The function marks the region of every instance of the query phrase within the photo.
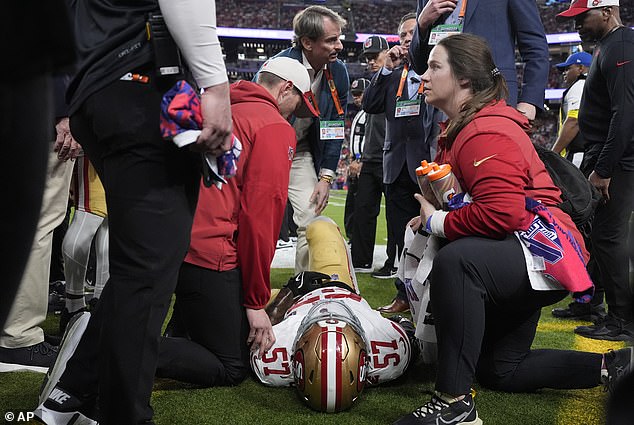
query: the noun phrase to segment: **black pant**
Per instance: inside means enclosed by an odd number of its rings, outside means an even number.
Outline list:
[[[49,278],[49,282],[61,281],[65,281],[64,264],[62,249],[62,243],[68,229],[69,225],[71,210],[71,204],[69,203],[65,217],[60,225],[56,227],[53,233],[53,238],[51,252],[51,256]]]
[[[100,413],[99,423],[121,425],[151,422],[153,413],[149,403],[158,359],[160,332],[176,284],[178,272],[188,247],[198,188],[197,157],[185,149],[180,150],[172,143],[162,139],[159,132],[159,115],[161,98],[166,88],[152,81],[148,84],[123,81],[117,81],[90,96],[71,118],[71,131],[91,159],[104,185],[109,216],[110,236],[110,278],[82,339],[60,380],[60,386],[77,395],[93,394],[98,389]]]
[[[249,370],[249,349],[246,343],[249,331],[249,327],[243,303],[242,282],[239,269],[222,272],[213,271],[183,262],[180,272],[176,292],[176,300],[174,311],[190,339],[164,337],[161,341],[157,376],[175,379],[204,386],[236,385],[243,381]]]
[[[481,385],[497,390],[513,392],[528,392],[543,388],[589,388],[600,384],[601,354],[562,350],[531,350],[540,314],[541,307],[556,303],[568,294],[564,291],[535,291],[531,287],[526,270],[524,257],[518,240],[512,235],[503,240],[468,237],[451,242],[439,250],[432,268],[430,294],[438,341],[438,362],[436,390],[455,395],[468,394],[476,375]]]
[[[634,321],[634,299],[632,289],[630,285],[628,244],[629,222],[634,206],[634,171],[624,171],[617,166],[611,179],[609,187],[610,200],[606,203],[598,206],[592,223],[591,244],[591,261],[595,263],[591,276],[595,281],[599,281],[605,292],[605,298],[610,312],[627,321]]]
[[[364,162],[359,177],[359,185],[355,207],[355,219],[352,234],[352,242],[351,253],[354,266],[360,266],[373,263],[374,248],[376,235],[377,219],[380,212],[381,198],[386,189],[383,183],[382,163],[368,162]],[[385,264],[393,267],[395,259],[395,250],[390,253],[388,249],[388,257]]]
[[[293,210],[292,206],[288,200],[287,202],[282,221],[280,228],[279,239],[288,242],[290,237],[297,237],[297,226],[293,220]]]
[[[420,215],[420,204],[414,197],[414,193],[421,193],[418,185],[413,181],[409,175],[406,165],[404,165],[397,179],[392,183],[386,185],[386,213],[388,224],[394,238],[397,256],[399,259],[404,247],[404,242],[405,228],[408,222],[414,217]],[[398,291],[397,297],[407,301],[404,285],[398,278],[394,281]]]
[[[354,219],[356,212],[356,201],[358,193],[359,183],[359,177],[347,177],[347,192],[345,201],[344,214],[344,227],[346,235],[348,239],[352,239],[354,224],[355,220]]]

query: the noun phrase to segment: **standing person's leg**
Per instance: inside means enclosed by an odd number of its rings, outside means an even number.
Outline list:
[[[372,277],[383,279],[390,279],[395,277],[396,275],[397,268],[395,264],[396,258],[396,246],[393,234],[387,221],[387,213],[386,216],[386,255],[387,257],[382,267],[372,273]],[[383,183],[383,173],[382,164],[374,164],[372,176],[374,185],[374,200],[377,210],[377,216],[374,221],[373,226],[376,228],[378,214],[380,213],[381,204],[381,200],[386,191],[385,186]]]
[[[278,239],[287,242],[289,242],[289,225],[288,220],[289,214],[287,213],[288,207],[288,201],[283,215],[283,216]]]
[[[159,133],[159,107],[164,88],[151,83],[147,85],[118,81],[93,95],[85,102],[77,116],[71,119],[73,132],[89,155],[105,187],[108,208],[110,235],[110,278],[82,339],[60,380],[60,386],[77,395],[93,393],[97,377],[93,370],[98,364],[98,376],[101,423],[108,424],[142,423],[152,419],[152,410],[149,403],[158,356],[159,334],[176,282],[177,274],[188,245],[198,187],[196,157],[163,140]]]
[[[355,210],[355,217],[352,238],[352,260],[355,267],[360,267],[364,268],[372,266],[374,249],[376,234],[376,227],[377,217],[380,211],[380,205],[381,187],[378,188],[378,203],[377,200],[377,185],[373,175],[376,164],[372,163],[364,163],[359,178],[359,191],[358,189]]]
[[[68,202],[70,181],[73,165],[73,161],[60,161],[53,149],[53,144],[50,144],[47,177],[37,229],[26,268],[12,306],[0,335],[0,362],[10,369],[10,364],[31,366],[37,371],[43,372],[56,360],[53,351],[46,357],[46,349],[38,350],[34,346],[44,343],[44,333],[39,325],[46,319],[48,303],[48,288],[53,234],[54,230],[64,219]]]
[[[66,213],[64,218],[58,226],[53,230],[53,238],[51,246],[51,258],[49,276],[49,283],[59,281],[65,281],[65,265],[63,259],[62,248],[63,240],[68,229],[71,215],[71,205],[68,201],[67,204]]]
[[[48,155],[54,127],[53,116],[53,97],[51,80],[48,75],[26,78],[22,81],[10,80],[0,82],[0,137],[3,142],[3,154],[0,159],[0,174],[3,183],[2,198],[8,203],[0,211],[0,250],[4,257],[2,293],[0,300],[0,328],[2,328],[11,307],[22,278],[35,234],[40,212],[46,176]]]
[[[285,212],[288,228],[289,240],[296,242],[297,240],[297,225],[293,218],[294,212],[291,202],[287,201],[286,211]]]
[[[414,193],[419,193],[418,185],[412,181],[405,165],[404,165],[399,176],[395,182],[387,185],[386,192],[386,212],[390,211],[390,221],[389,225],[392,231],[397,249],[397,260],[404,247],[404,240],[405,228],[408,222],[414,217],[420,214],[420,205],[414,197]],[[408,308],[407,296],[403,282],[397,278],[395,284],[397,291],[396,300],[399,304],[400,311]],[[394,302],[390,305],[379,308],[379,311],[387,313],[395,313],[397,307]]]
[[[293,220],[297,225],[297,239],[295,269],[295,274],[308,270],[309,259],[308,244],[306,240],[306,227],[311,220],[315,217],[315,205],[310,203],[310,199],[318,180],[314,168],[312,156],[308,153],[298,153],[293,159],[290,174],[288,198],[293,208]]]
[[[592,244],[591,234],[593,226],[593,220],[583,226],[582,230],[582,234],[586,248],[591,255],[586,267],[591,278],[595,286],[592,302],[587,304],[572,302],[565,308],[556,308],[552,310],[553,316],[561,318],[567,318],[598,322],[602,321],[605,317],[605,309],[603,305],[605,297],[604,287],[600,269],[597,263]],[[580,165],[580,169],[586,178],[592,173],[599,153],[590,153],[588,154],[582,154],[583,159]]]
[[[397,252],[397,248],[394,234],[392,230],[391,222],[391,218],[388,214],[387,207],[387,185],[383,184],[383,194],[385,198],[385,211],[386,221],[387,239],[386,252],[387,258],[386,263],[392,265],[396,264]]]
[[[346,235],[347,239],[352,239],[354,224],[354,215],[356,211],[356,200],[358,196],[360,177],[347,177],[347,192],[345,201],[344,214],[344,228]]]
[[[624,171],[617,167],[611,179],[609,188],[610,200],[597,208],[593,222],[591,238],[592,242],[592,256],[600,273],[593,273],[593,277],[598,274],[605,291],[605,298],[608,305],[608,316],[605,321],[593,326],[585,326],[575,329],[576,333],[590,338],[614,340],[626,340],[634,337],[634,318],[633,293],[629,280],[628,230],[630,216],[634,207],[634,172]]]

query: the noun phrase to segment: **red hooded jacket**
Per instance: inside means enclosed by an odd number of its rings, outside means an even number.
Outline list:
[[[450,148],[446,149],[446,139],[440,138],[436,163],[449,163],[463,190],[471,195],[472,203],[448,214],[444,221],[444,233],[449,240],[475,235],[501,239],[517,230],[526,230],[535,215],[525,209],[525,196],[541,202],[548,207],[559,223],[571,231],[582,250],[586,263],[588,258],[583,239],[569,216],[556,207],[561,201],[561,193],[550,177],[525,131],[528,127],[528,119],[503,101],[486,106],[475,115],[474,119],[463,128]]]
[[[245,81],[239,81],[230,87],[234,135],[242,142],[242,152],[239,158],[237,174],[220,190],[214,186],[207,188],[201,182],[198,204],[193,223],[190,246],[184,261],[212,270],[225,271],[240,267],[241,271],[245,308],[262,309],[270,299],[270,266],[273,258],[287,199],[290,168],[296,145],[295,130],[280,114],[276,100],[260,85]]]

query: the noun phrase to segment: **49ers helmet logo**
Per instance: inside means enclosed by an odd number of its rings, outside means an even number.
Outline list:
[[[293,359],[293,364],[295,383],[299,391],[304,391],[305,387],[305,369],[303,351],[299,350],[295,352]]]
[[[336,300],[325,300],[314,305],[302,321],[293,346],[294,355],[293,360],[295,385],[301,400],[314,410],[331,413],[338,412],[350,408],[364,387],[367,375],[367,345],[364,332],[359,320],[343,302]]]

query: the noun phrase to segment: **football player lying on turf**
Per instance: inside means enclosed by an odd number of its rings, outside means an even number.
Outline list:
[[[359,295],[346,244],[336,224],[328,217],[318,216],[307,226],[310,271],[293,276],[267,308],[276,338],[274,345],[260,357],[255,349],[251,355],[251,366],[262,383],[272,386],[286,386],[295,385],[302,400],[315,410],[327,412],[338,412],[349,408],[366,385],[375,385],[395,379],[402,375],[411,360],[411,347],[407,331],[413,334],[413,326],[409,320],[399,317],[392,320],[384,318]]]

